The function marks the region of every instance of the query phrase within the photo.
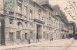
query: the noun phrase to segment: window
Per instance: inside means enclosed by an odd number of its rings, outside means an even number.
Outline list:
[[[20,0],[17,1],[18,13],[21,13],[22,9],[22,1]]]
[[[51,19],[51,25],[53,25],[53,21]]]
[[[30,31],[30,39],[33,39],[33,31]]]
[[[30,26],[31,27],[33,27],[33,23],[31,21]]]
[[[9,15],[13,15],[15,13],[10,11],[9,10]]]
[[[48,29],[51,30],[51,28]]]
[[[44,15],[42,18],[43,22],[45,19]]]
[[[49,23],[49,19],[47,17],[47,26]]]
[[[25,6],[25,11],[24,12],[26,16],[27,14],[27,6]]]
[[[20,39],[20,31],[17,31],[16,34],[16,38],[19,39]]]
[[[40,16],[41,16],[39,12],[38,15],[40,20]]]
[[[25,22],[26,28],[28,24],[28,23],[29,22]]]
[[[33,11],[30,7],[30,17],[31,19],[33,15]]]
[[[10,41],[13,41],[13,32],[10,32],[9,35]]]
[[[70,28],[70,30],[73,30],[73,28]]]
[[[47,29],[48,30],[49,30],[48,26]]]
[[[41,9],[38,9],[38,16],[40,20],[41,14]]]
[[[52,18],[52,14],[51,12],[51,16]]]
[[[27,41],[27,33],[25,33],[25,38]]]
[[[47,37],[45,36],[45,32],[43,32],[43,38]]]
[[[18,5],[18,13],[21,13],[21,6]]]
[[[42,17],[42,20],[44,20],[44,17]]]
[[[13,19],[11,17],[9,20],[10,24],[13,24]]]
[[[49,11],[49,17],[51,15]]]
[[[19,29],[22,29],[23,27],[22,23],[20,22],[18,22],[17,25]]]
[[[47,40],[48,38],[48,33],[47,35]]]

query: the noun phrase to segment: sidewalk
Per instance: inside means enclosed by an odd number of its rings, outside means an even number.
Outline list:
[[[17,48],[29,46],[38,45],[43,44],[50,43],[50,41],[45,41],[47,42],[43,42],[33,43],[29,44],[17,45],[5,46],[0,46],[0,50],[10,49],[15,48]],[[51,41],[51,43],[59,41],[68,40],[74,40],[72,39],[59,39],[61,40],[57,40]]]

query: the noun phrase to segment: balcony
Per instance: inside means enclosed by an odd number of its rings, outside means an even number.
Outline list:
[[[20,13],[16,13],[17,16],[21,17],[24,16]]]
[[[9,11],[8,17],[9,16],[15,17],[14,16],[14,12],[13,11]]]
[[[16,18],[20,19],[24,19],[24,16],[20,13],[16,13],[15,16],[16,14]]]
[[[37,23],[45,24],[45,22],[38,19],[34,19],[34,22],[39,22]]]
[[[14,11],[8,11],[4,10],[4,14],[10,16],[10,17],[14,17]]]

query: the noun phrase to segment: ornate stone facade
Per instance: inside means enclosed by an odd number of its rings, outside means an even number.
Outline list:
[[[38,3],[32,0],[15,0],[15,6],[13,8],[15,9],[11,11],[11,10],[4,9],[4,6],[3,6],[4,4],[2,0],[1,0],[1,4],[2,3],[0,7],[1,7],[3,8],[0,8],[1,12],[0,10],[0,17],[1,21],[0,19],[1,24],[0,26],[1,30],[0,35],[0,44],[6,45],[23,44],[28,44],[38,42],[42,42],[47,41],[51,39],[55,39],[53,40],[64,38],[66,37],[68,30],[68,22],[64,22],[66,21],[67,21],[67,20],[64,15],[62,17],[61,12],[61,11],[62,10],[58,9],[60,11],[58,11],[51,6],[48,1],[41,5]],[[8,6],[9,8],[9,5]]]

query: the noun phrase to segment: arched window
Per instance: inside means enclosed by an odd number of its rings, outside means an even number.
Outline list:
[[[13,18],[9,18],[9,23],[12,24],[14,23],[14,19]]]
[[[18,29],[21,29],[22,31],[23,26],[21,22],[19,22],[17,23]]]

